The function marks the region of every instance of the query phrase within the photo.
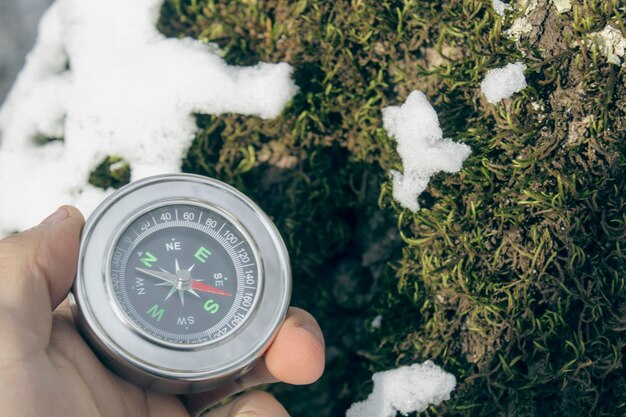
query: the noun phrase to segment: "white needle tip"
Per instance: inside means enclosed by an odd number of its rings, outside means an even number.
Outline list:
[[[176,291],[176,287],[172,286],[172,289],[171,287],[170,291],[167,296],[166,295],[165,301],[170,298],[171,295]]]

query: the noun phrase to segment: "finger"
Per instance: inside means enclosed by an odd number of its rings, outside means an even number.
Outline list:
[[[257,391],[245,394],[225,405],[217,408],[205,414],[200,411],[195,414],[191,414],[191,417],[197,417],[201,415],[205,417],[289,417],[288,413],[280,403],[271,395],[265,392]]]
[[[291,308],[287,318],[283,324],[275,340],[269,349],[265,357],[265,362],[270,373],[280,381],[297,385],[314,383],[323,373],[325,364],[324,341],[322,332],[317,322],[313,316],[304,310],[296,308]]]
[[[71,310],[70,297],[68,296],[63,299],[63,300],[57,307],[54,311],[64,315],[71,314]]]
[[[224,399],[241,392],[249,388],[263,384],[278,382],[279,380],[274,377],[269,371],[263,359],[261,359],[249,372],[240,378],[230,382],[210,391],[181,396],[181,400],[185,405],[187,409],[192,416],[199,411],[205,410],[215,405]]]
[[[320,377],[324,369],[324,339],[320,328],[313,316],[301,309],[291,307],[289,312],[276,337],[266,354],[250,372],[236,380],[212,391],[184,396],[183,400],[190,410],[205,409],[227,397],[249,388],[263,384],[281,381],[292,384],[305,384],[314,382]]]
[[[51,311],[67,296],[75,276],[80,234],[84,221],[80,212],[71,206],[64,206],[47,218],[38,226],[0,241],[0,286],[4,289],[0,293],[0,308],[20,320],[25,325],[40,333],[49,331]]]

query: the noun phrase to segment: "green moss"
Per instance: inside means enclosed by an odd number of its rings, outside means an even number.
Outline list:
[[[111,188],[118,189],[130,182],[131,169],[128,163],[122,158],[118,156],[108,156],[90,173],[89,182],[93,186],[105,189]]]
[[[544,0],[529,18],[537,28],[514,43],[503,34],[516,16],[508,16],[504,22],[491,10],[491,0],[408,1],[234,1],[166,0],[159,27],[168,36],[190,36],[220,45],[228,62],[239,65],[284,61],[292,64],[300,91],[281,117],[269,121],[234,115],[197,117],[199,131],[182,168],[226,180],[251,195],[274,217],[289,246],[295,272],[294,303],[308,308],[319,318],[327,337],[329,360],[325,377],[312,387],[274,387],[276,393],[294,416],[341,416],[350,403],[367,396],[371,372],[431,358],[458,377],[459,385],[450,401],[428,411],[427,415],[544,415],[567,416],[582,412],[596,416],[626,415],[626,380],[623,369],[626,346],[626,170],[624,127],[626,107],[624,66],[609,65],[592,48],[571,46],[609,23],[626,34],[619,0],[573,1],[573,12],[560,15]],[[459,174],[437,174],[420,198],[421,211],[413,215],[392,201],[388,170],[402,168],[393,140],[382,130],[381,108],[402,102],[414,88],[424,91],[436,107],[446,136],[470,145],[473,151]],[[518,60],[527,63],[529,88],[494,107],[481,96],[480,83],[488,69]],[[365,284],[367,296],[350,304],[341,295],[350,288],[341,284],[346,275]],[[382,329],[371,329],[368,325],[377,314],[382,315]]]

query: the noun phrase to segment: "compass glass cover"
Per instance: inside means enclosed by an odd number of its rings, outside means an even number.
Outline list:
[[[223,339],[242,326],[253,310],[260,286],[258,260],[250,240],[243,231],[224,215],[208,206],[181,203],[164,205],[146,212],[134,220],[122,231],[111,252],[108,273],[112,296],[120,314],[139,333],[158,342],[184,347],[210,343]]]

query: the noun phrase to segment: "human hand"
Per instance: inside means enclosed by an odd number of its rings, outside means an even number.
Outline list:
[[[231,395],[260,384],[281,381],[292,384],[310,384],[321,376],[324,366],[324,343],[322,333],[315,319],[303,310],[291,308],[273,343],[254,369],[238,380],[210,392],[181,396],[176,396],[147,391],[121,379],[104,367],[82,338],[75,327],[67,299],[76,271],[80,232],[84,223],[83,217],[76,208],[64,206],[36,227],[0,241],[0,388],[0,409],[8,416],[32,416],[169,417],[195,417],[209,406]],[[257,391],[247,393],[226,404],[211,410],[206,417],[279,417],[288,415],[284,408],[269,394]]]

